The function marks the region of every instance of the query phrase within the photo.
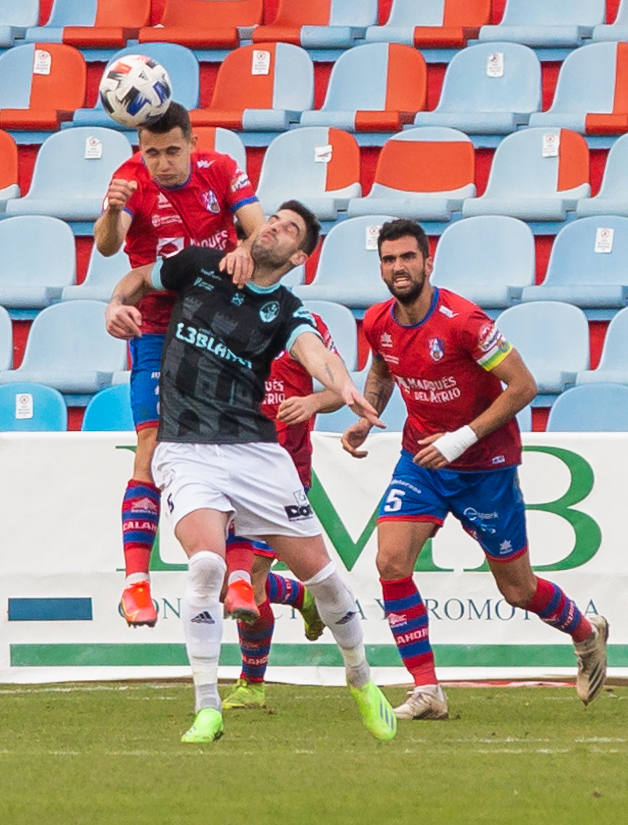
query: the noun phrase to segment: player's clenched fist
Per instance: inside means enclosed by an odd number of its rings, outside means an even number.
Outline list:
[[[118,211],[122,210],[137,188],[137,182],[133,180],[128,180],[114,177],[111,181],[105,197],[105,208],[114,211]]]

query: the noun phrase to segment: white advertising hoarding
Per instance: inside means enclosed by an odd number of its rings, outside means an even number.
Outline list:
[[[155,628],[129,629],[116,610],[123,582],[119,500],[131,472],[134,437],[132,433],[1,433],[3,523],[0,642],[0,683],[112,678],[147,678],[188,675],[179,616],[186,561],[164,516],[152,561],[151,580],[160,618]],[[588,613],[603,612],[611,626],[609,658],[610,674],[628,676],[628,623],[625,606],[628,589],[628,562],[624,534],[624,458],[628,453],[628,434],[525,434],[521,484],[527,504],[530,553],[535,571],[559,584]],[[427,605],[438,672],[442,678],[573,676],[576,664],[569,638],[522,611],[513,609],[500,597],[479,549],[451,516],[419,559],[415,579]],[[369,658],[382,683],[408,682],[383,613],[375,560],[374,514],[399,453],[399,435],[382,433],[369,437],[367,459],[355,460],[341,450],[338,437],[315,432],[315,481],[309,498],[322,524],[328,548],[354,589],[361,614]],[[276,624],[268,678],[283,681],[340,684],[344,679],[339,656],[328,631],[314,644],[304,640],[301,619],[287,606],[275,605]],[[240,673],[235,622],[225,620],[220,676],[233,677]]]

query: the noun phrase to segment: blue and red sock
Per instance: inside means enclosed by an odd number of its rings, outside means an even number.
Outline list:
[[[303,605],[303,601],[305,592],[305,588],[303,584],[297,580],[288,578],[269,572],[266,583],[266,594],[269,602],[277,604],[288,604],[300,610]]]
[[[270,603],[267,599],[263,604],[259,605],[260,617],[253,623],[245,623],[238,620],[238,633],[242,659],[242,666],[241,677],[248,682],[259,683],[263,682],[268,663],[274,625],[274,616]]]
[[[382,589],[385,613],[396,644],[404,664],[412,676],[416,685],[436,684],[438,680],[435,673],[433,652],[430,643],[427,611],[412,577],[389,580],[380,579]]]
[[[153,483],[131,479],[127,485],[122,504],[122,530],[126,575],[141,573],[148,574],[151,551],[158,528],[160,511],[160,491]]]
[[[558,586],[551,582],[537,577],[537,584],[535,593],[525,609],[538,615],[542,621],[571,636],[574,642],[584,641],[593,631],[592,625],[575,604]]]

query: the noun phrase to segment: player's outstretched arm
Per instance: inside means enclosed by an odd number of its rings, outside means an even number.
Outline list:
[[[115,337],[127,340],[131,338],[141,336],[141,313],[135,306],[147,292],[153,288],[151,281],[152,263],[132,270],[119,281],[114,290],[105,312],[106,329],[109,334]]]
[[[364,397],[380,414],[385,408],[394,388],[394,380],[384,360],[375,356],[372,362],[365,384]],[[360,418],[357,422],[347,429],[343,435],[341,441],[343,449],[356,458],[362,458],[368,456],[368,451],[359,449],[370,432],[371,426],[366,419]]]
[[[342,399],[357,415],[366,419],[370,426],[385,427],[378,417],[377,412],[374,408],[358,390],[352,382],[344,364],[339,356],[329,351],[315,333],[304,332],[297,337],[290,351],[293,358],[299,361],[308,372],[328,389],[338,394]]]
[[[103,255],[107,257],[115,254],[121,248],[131,224],[132,216],[123,209],[137,187],[137,182],[114,178],[110,183],[105,198],[105,208],[103,213],[94,224],[94,237],[97,249]]]

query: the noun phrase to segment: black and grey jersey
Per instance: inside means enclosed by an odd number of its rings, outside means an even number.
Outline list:
[[[257,441],[276,442],[275,425],[259,410],[272,361],[282,350],[290,348],[297,337],[305,331],[319,335],[313,318],[294,294],[279,283],[262,289],[251,282],[242,289],[237,289],[229,277],[218,270],[222,253],[190,245],[175,256],[160,260],[153,269],[153,284],[158,288],[178,292],[165,340],[161,368],[159,441],[202,443],[244,443]]]

